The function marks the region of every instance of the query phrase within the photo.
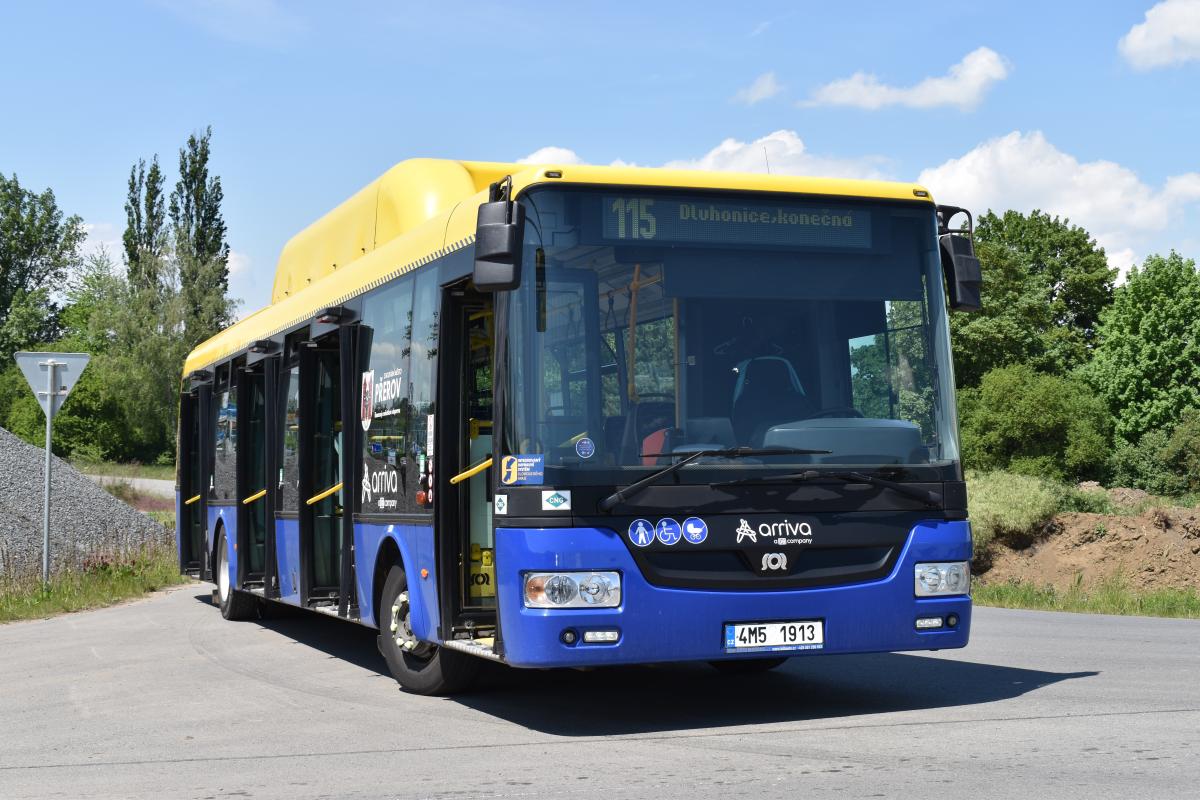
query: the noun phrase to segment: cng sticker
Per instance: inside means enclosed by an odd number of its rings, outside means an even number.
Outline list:
[[[555,510],[564,511],[571,510],[571,491],[550,490],[552,491],[541,491],[541,506],[542,510]]]

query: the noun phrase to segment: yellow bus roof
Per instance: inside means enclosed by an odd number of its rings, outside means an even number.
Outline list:
[[[538,165],[427,159],[404,160],[288,241],[282,250],[275,274],[271,305],[257,311],[199,345],[186,359],[184,375],[218,362],[248,347],[255,340],[267,339],[308,320],[325,308],[337,305],[473,241],[478,206],[487,199],[488,185],[512,174],[514,195],[541,183],[730,190],[934,202],[920,184],[762,174],[660,169],[622,166]]]

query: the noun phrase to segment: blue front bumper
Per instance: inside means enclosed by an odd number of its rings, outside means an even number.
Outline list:
[[[764,653],[730,655],[725,651],[723,634],[725,622],[824,620],[826,645],[820,650],[797,651],[795,655],[876,652],[960,648],[968,643],[971,612],[970,597],[914,598],[914,565],[920,562],[969,560],[972,551],[968,522],[931,520],[914,525],[893,571],[883,579],[838,587],[774,591],[677,589],[650,585],[642,576],[619,533],[603,528],[501,529],[496,530],[496,572],[505,660],[511,665],[526,667],[586,666],[753,657]],[[531,570],[617,570],[623,574],[623,599],[619,608],[546,610],[523,607],[522,573]],[[580,633],[592,629],[619,629],[617,644],[564,644],[560,637],[566,628]],[[915,618],[954,614],[959,620],[953,628],[928,631],[916,631]]]

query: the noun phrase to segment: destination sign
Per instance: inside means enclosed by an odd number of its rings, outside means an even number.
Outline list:
[[[870,249],[871,245],[871,214],[869,210],[848,207],[762,203],[715,202],[699,199],[608,195],[601,198],[602,236],[605,240],[631,243],[728,244],[798,247]]]

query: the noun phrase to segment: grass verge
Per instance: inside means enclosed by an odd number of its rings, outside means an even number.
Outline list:
[[[1194,589],[1163,589],[1141,592],[1132,591],[1123,579],[1118,576],[1103,581],[1090,588],[1085,588],[1080,579],[1063,591],[1050,586],[1039,587],[1025,582],[1006,582],[990,584],[976,582],[972,588],[973,601],[979,605],[1006,608],[1157,617],[1200,618],[1200,594]]]
[[[126,464],[111,462],[71,461],[72,466],[84,474],[109,476],[127,478],[140,478],[170,480],[175,480],[175,465],[168,465]]]
[[[35,579],[0,585],[0,623],[29,619],[38,619],[62,613],[101,607],[144,595],[149,592],[188,581],[188,577],[180,575],[176,553],[172,548],[163,547],[148,550],[131,557],[120,559],[97,559],[82,570],[69,572],[53,577],[47,590],[43,591],[39,580]]]

